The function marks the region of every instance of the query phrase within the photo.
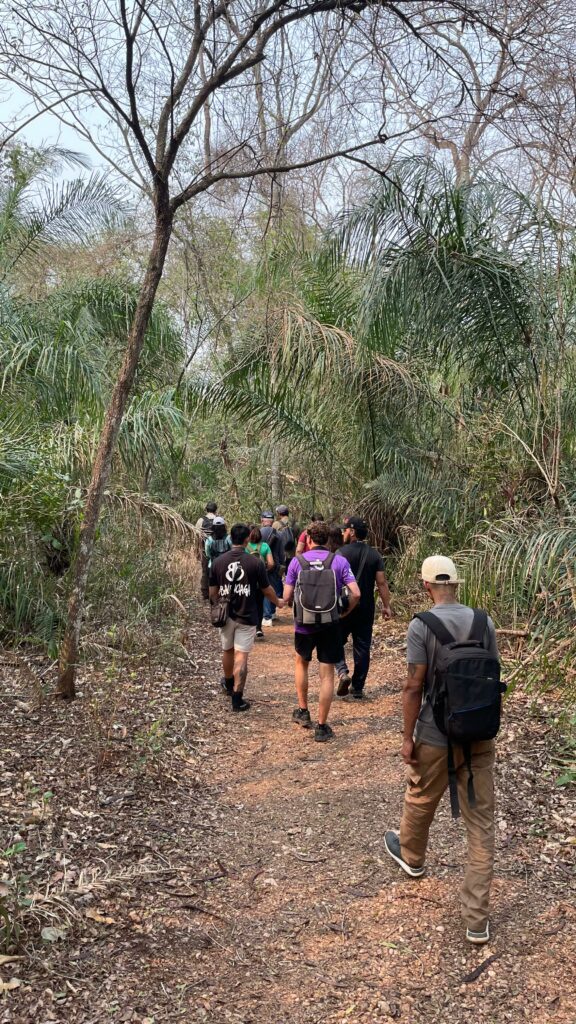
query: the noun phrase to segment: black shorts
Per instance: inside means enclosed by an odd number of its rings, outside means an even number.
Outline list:
[[[316,648],[318,662],[335,665],[344,658],[344,651],[339,623],[334,623],[320,628],[313,633],[307,634],[295,632],[295,650],[303,659],[309,662]]]

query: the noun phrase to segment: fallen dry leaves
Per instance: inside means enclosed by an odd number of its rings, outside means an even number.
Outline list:
[[[572,794],[554,787],[553,737],[544,707],[531,709],[519,689],[508,706],[498,757],[497,867],[493,893],[493,942],[479,950],[465,946],[459,917],[458,890],[465,849],[462,831],[443,806],[432,828],[428,875],[417,884],[403,877],[383,854],[382,832],[399,821],[403,771],[398,757],[399,691],[402,677],[403,627],[396,622],[378,635],[367,700],[335,702],[332,718],[337,741],[322,746],[293,724],[292,642],[287,618],[253,652],[249,688],[253,706],[247,715],[232,716],[218,686],[217,637],[202,621],[189,626],[187,653],[163,658],[153,651],[120,667],[84,668],[81,698],[68,708],[47,698],[39,708],[11,666],[2,667],[3,715],[10,725],[0,778],[0,802],[9,857],[3,859],[5,899],[33,900],[22,908],[22,961],[2,960],[0,1021],[12,1024],[98,1024],[105,1022],[209,1024],[441,1024],[500,1023],[575,1024],[573,967],[576,950],[576,912],[573,906],[576,822]]]

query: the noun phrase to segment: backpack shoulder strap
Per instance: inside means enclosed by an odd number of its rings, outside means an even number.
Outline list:
[[[446,645],[455,642],[455,638],[437,617],[431,612],[422,612],[414,615],[414,618],[418,619],[426,625],[437,639],[441,645]]]
[[[324,568],[328,569],[331,568],[333,562],[335,557],[335,553],[330,553],[327,558],[323,560],[323,564]]]
[[[300,554],[296,555],[297,560],[301,567],[301,568],[305,569],[309,568],[309,564],[307,560],[307,559],[304,558],[303,554]]]
[[[369,544],[365,543],[362,551],[359,563],[358,568],[355,575],[356,577],[356,582],[359,584],[361,576],[367,561],[369,550],[368,545]]]
[[[487,627],[488,619],[487,613],[483,610],[479,609],[473,609],[474,615],[469,640],[474,643],[478,643],[484,646],[484,640]]]

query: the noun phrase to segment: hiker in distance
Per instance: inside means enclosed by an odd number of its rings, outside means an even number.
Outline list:
[[[346,526],[345,535],[348,539],[338,552],[348,560],[360,590],[360,601],[356,607],[341,623],[343,646],[352,636],[354,668],[351,677],[345,657],[337,664],[338,683],[337,696],[345,696],[351,687],[352,697],[362,699],[370,664],[370,652],[375,612],[375,588],[377,588],[382,604],[382,615],[385,620],[391,619],[393,614],[390,604],[390,594],[386,578],[383,558],[378,551],[367,543],[368,527],[360,517],[349,516]]]
[[[276,507],[276,518],[272,525],[281,540],[283,552],[283,556],[281,570],[284,572],[295,553],[296,545],[296,536],[295,527],[290,521],[290,510],[284,503]]]
[[[297,556],[311,550],[311,543],[308,528],[305,528],[299,535],[295,554]],[[310,518],[310,524],[318,522],[323,522],[323,517],[319,514],[312,514]]]
[[[216,515],[212,520],[212,533],[206,540],[204,548],[204,553],[208,563],[208,576],[212,562],[220,555],[231,549],[232,544],[226,526],[224,518]]]
[[[274,514],[267,510],[262,512],[260,517],[261,523],[260,529],[262,541],[269,546],[274,563],[273,568],[268,571],[269,582],[277,597],[282,597],[282,574],[284,555],[282,541],[274,526]],[[274,602],[265,597],[264,602],[262,625],[267,627],[272,626],[275,619],[276,606]]]
[[[223,671],[222,687],[232,699],[232,710],[236,712],[249,710],[250,704],[243,696],[247,678],[249,654],[254,644],[258,621],[258,590],[277,608],[283,607],[283,599],[277,596],[269,581],[263,560],[246,551],[251,529],[246,524],[235,524],[230,531],[232,549],[218,557],[211,563],[209,595],[212,603],[225,602],[227,606],[227,619],[220,629]]]
[[[273,571],[274,567],[274,562],[270,547],[262,538],[260,527],[252,526],[246,550],[258,558],[262,560],[268,572]],[[264,640],[264,634],[262,628],[264,597],[261,590],[257,589],[256,594],[258,609],[258,620],[256,632],[256,640]]]
[[[327,721],[333,697],[335,666],[343,657],[339,604],[344,588],[348,591],[348,611],[352,611],[360,598],[360,592],[349,564],[345,558],[328,550],[329,527],[324,522],[315,522],[308,529],[311,550],[294,557],[288,567],[284,589],[284,601],[294,607],[295,625],[295,682],[299,706],[293,712],[293,720],[305,728],[311,728],[312,724],[308,706],[308,667],[315,649],[319,663],[320,685],[318,719],[313,738],[320,743],[332,738],[334,734]]]
[[[196,528],[200,534],[200,551],[201,573],[200,589],[202,598],[207,602],[209,598],[208,565],[208,559],[205,553],[205,545],[208,538],[212,536],[213,521],[217,511],[217,502],[211,501],[206,504],[204,515],[199,517],[196,523]]]
[[[401,753],[407,768],[407,785],[399,835],[392,830],[385,833],[386,852],[412,878],[423,876],[429,829],[441,797],[449,787],[453,818],[461,811],[466,828],[468,849],[467,864],[460,896],[467,940],[478,945],[489,941],[489,898],[494,864],[494,738],[499,730],[501,702],[500,666],[494,626],[487,614],[457,602],[458,573],[451,558],[438,555],[425,559],[420,570],[424,589],[433,603],[433,610],[416,615],[409,626],[407,641],[408,672],[403,692],[403,740]]]

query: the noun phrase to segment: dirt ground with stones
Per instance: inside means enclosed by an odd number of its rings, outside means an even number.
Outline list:
[[[186,635],[187,654],[163,663],[151,649],[141,661],[106,670],[84,669],[80,697],[70,708],[44,696],[41,705],[8,654],[2,657],[3,763],[0,772],[3,899],[18,901],[20,959],[0,960],[0,1021],[15,1024],[66,1022],[300,1024],[461,1022],[575,1024],[576,909],[574,905],[576,837],[573,794],[554,785],[554,738],[543,708],[533,711],[519,688],[509,700],[498,755],[497,856],[490,945],[474,949],[464,942],[457,895],[466,851],[462,824],[453,822],[444,799],[432,829],[426,877],[408,880],[383,853],[383,831],[399,824],[404,770],[398,754],[405,623],[379,626],[366,701],[336,700],[331,718],[336,740],[322,745],[290,721],[294,705],[292,635],[288,611],[253,651],[247,694],[254,703],[247,714],[233,715],[218,686],[217,632],[202,622],[193,623]],[[316,695],[317,675],[312,669],[311,695]]]

